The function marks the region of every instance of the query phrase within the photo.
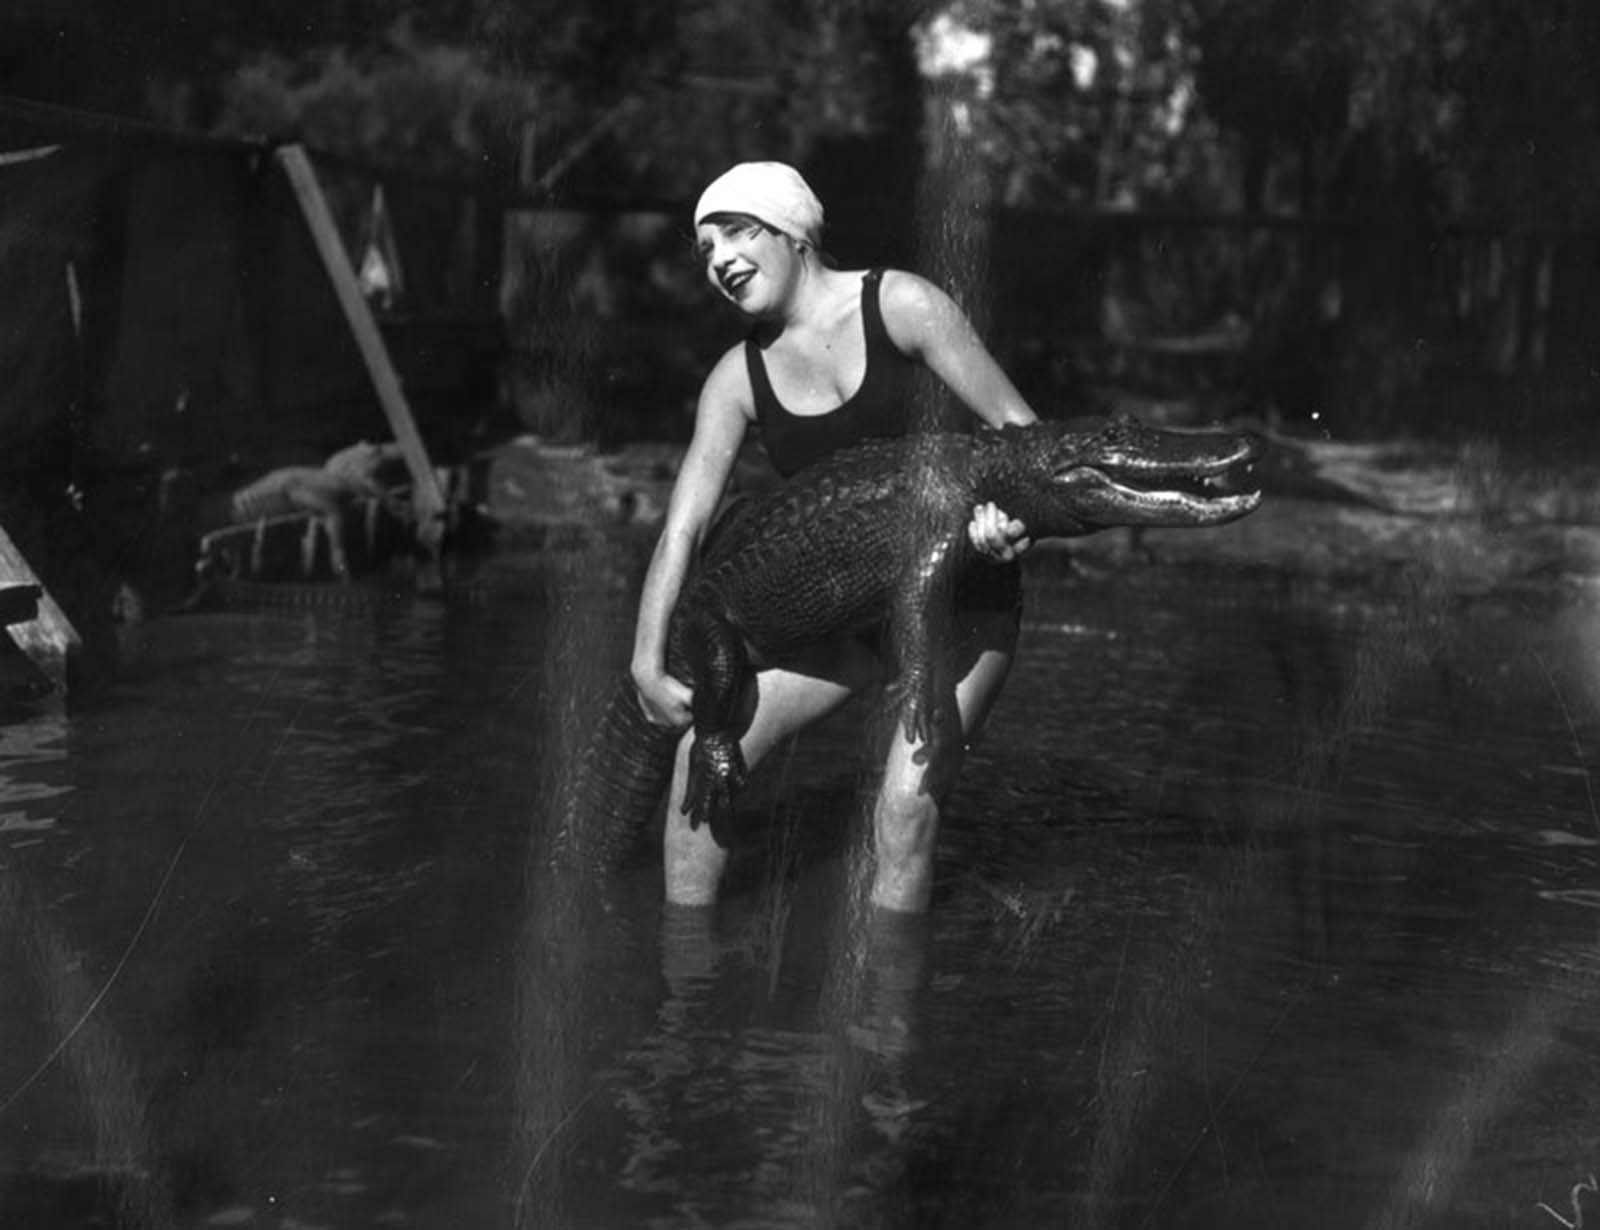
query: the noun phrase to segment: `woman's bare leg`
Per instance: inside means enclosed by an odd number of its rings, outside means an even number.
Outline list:
[[[880,674],[877,658],[861,643],[852,641],[820,650],[790,667],[761,670],[756,677],[753,715],[740,743],[747,767],[753,769],[771,749],[834,710]],[[714,904],[729,853],[714,841],[708,823],[693,829],[682,807],[686,784],[688,754],[694,739],[691,731],[679,743],[662,842],[666,901],[680,905]]]
[[[916,764],[915,757],[923,745],[910,741],[898,723],[892,733],[874,813],[876,868],[870,901],[876,906],[899,912],[925,911],[932,890],[935,849],[943,800],[958,773],[965,750],[975,742],[1010,669],[1018,633],[1017,619],[1009,613],[984,613],[975,617],[962,641],[962,660],[972,663],[955,690],[961,725],[960,738],[948,731],[938,765]],[[927,791],[923,790],[925,772],[930,774]]]

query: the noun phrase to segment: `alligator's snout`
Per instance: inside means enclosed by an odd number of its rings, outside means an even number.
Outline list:
[[[1119,424],[1093,447],[1063,461],[1056,474],[1056,483],[1070,490],[1077,509],[1096,523],[1196,527],[1222,524],[1248,514],[1260,504],[1261,494],[1252,467],[1264,450],[1264,441],[1254,433],[1193,433],[1156,430]]]

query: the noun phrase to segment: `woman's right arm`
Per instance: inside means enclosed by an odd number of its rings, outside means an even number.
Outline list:
[[[697,405],[694,431],[674,484],[663,527],[644,580],[636,623],[631,672],[644,714],[654,724],[678,728],[689,725],[692,689],[666,672],[665,654],[669,623],[691,565],[719,503],[753,413],[741,345],[725,354],[706,379]]]

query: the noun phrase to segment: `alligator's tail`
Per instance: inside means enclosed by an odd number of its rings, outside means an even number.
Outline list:
[[[635,846],[642,829],[654,819],[671,777],[678,733],[649,723],[641,711],[632,682],[624,675],[618,680],[588,736],[561,774],[553,846],[557,862],[589,868],[615,867]]]

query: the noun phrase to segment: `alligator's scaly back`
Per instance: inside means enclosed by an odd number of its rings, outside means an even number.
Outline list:
[[[715,607],[751,645],[770,657],[883,621],[886,595],[907,555],[912,519],[922,499],[918,488],[938,473],[966,469],[972,454],[972,438],[959,434],[916,440],[876,440],[859,445],[798,476],[740,512],[736,523],[718,531],[685,591],[674,626],[675,658],[681,663],[681,638],[699,611]]]

